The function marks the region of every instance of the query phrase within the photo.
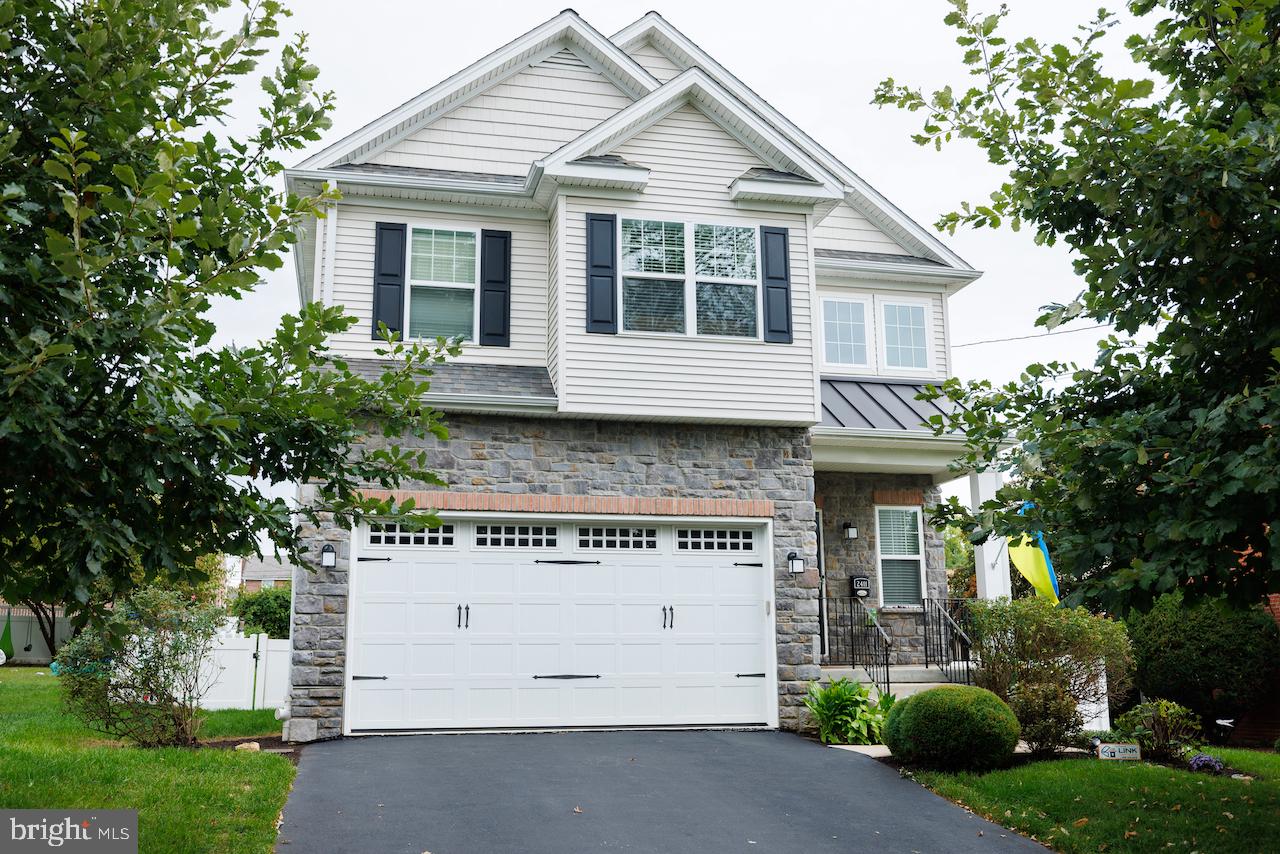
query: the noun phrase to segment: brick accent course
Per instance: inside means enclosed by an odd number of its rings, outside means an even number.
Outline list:
[[[654,515],[732,515],[772,518],[780,721],[783,728],[798,729],[804,724],[803,696],[810,680],[817,680],[818,581],[815,569],[794,577],[788,571],[786,556],[794,550],[813,568],[817,566],[813,466],[806,429],[527,418],[456,414],[448,416],[449,439],[424,441],[429,467],[447,483],[445,489],[409,484],[411,491],[439,497],[424,504],[494,502],[495,509],[513,508],[526,502],[531,507],[613,507],[613,512],[642,515],[647,511],[620,508],[652,507]],[[306,548],[318,561],[296,574],[290,718],[286,737],[299,741],[337,737],[341,734],[350,551],[349,532],[327,525],[302,531]],[[320,547],[333,542],[338,553],[337,566],[327,570],[318,567]],[[534,509],[538,512],[610,513],[609,509],[572,511]],[[387,440],[375,434],[369,438],[369,447],[381,447]]]

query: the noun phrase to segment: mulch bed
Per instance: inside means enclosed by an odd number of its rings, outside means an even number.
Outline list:
[[[262,752],[272,752],[283,756],[297,766],[300,759],[302,745],[284,742],[281,736],[265,736],[241,737],[202,741],[199,746],[203,748],[234,750],[240,743],[257,742],[260,746]]]

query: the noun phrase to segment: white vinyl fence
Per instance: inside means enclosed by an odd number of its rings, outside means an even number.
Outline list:
[[[10,659],[12,663],[42,665],[47,664],[52,660],[52,656],[41,634],[38,621],[32,612],[23,606],[0,603],[0,632],[2,632],[7,619],[11,628],[11,634],[14,656]],[[68,619],[62,615],[59,608],[54,622],[55,644],[59,646],[72,636],[72,628]]]
[[[213,709],[233,708],[246,709],[279,707],[284,703],[290,654],[290,643],[288,639],[269,639],[266,634],[247,636],[241,634],[231,626],[218,635],[218,642],[212,654],[212,665],[217,678],[201,704],[204,708]]]

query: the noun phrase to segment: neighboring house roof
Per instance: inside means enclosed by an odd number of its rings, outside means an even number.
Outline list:
[[[934,402],[915,399],[926,384],[913,381],[829,378],[822,378],[820,391],[823,416],[820,426],[870,430],[932,432],[926,420],[933,415],[946,415],[955,405],[944,399]]]
[[[342,163],[329,168],[334,170],[365,175],[376,175],[396,178],[408,177],[449,181],[465,181],[486,182],[500,185],[523,186],[526,180],[524,175],[510,175],[415,167],[368,163]]]

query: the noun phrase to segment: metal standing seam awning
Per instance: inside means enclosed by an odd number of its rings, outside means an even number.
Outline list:
[[[823,420],[811,430],[815,470],[927,474],[940,482],[956,476],[948,467],[958,454],[963,436],[936,436],[928,424],[929,417],[954,412],[957,405],[944,398],[934,401],[916,399],[927,383],[916,380],[901,380],[822,377],[820,388]]]

